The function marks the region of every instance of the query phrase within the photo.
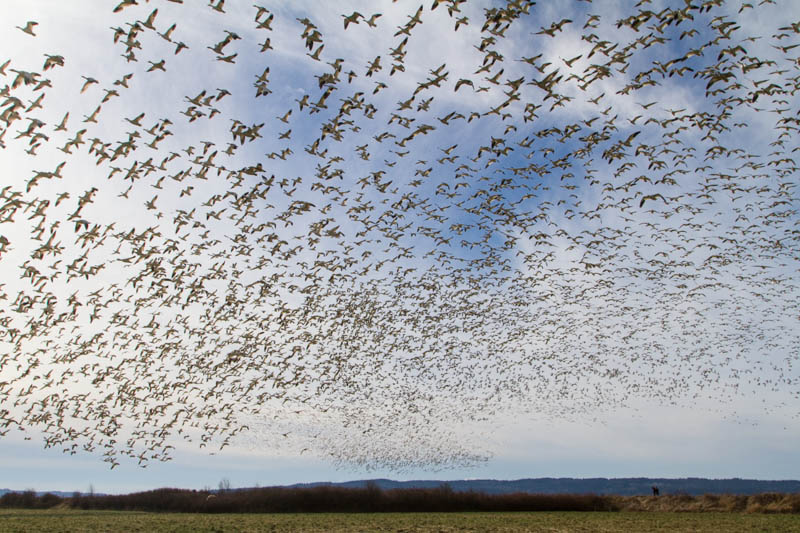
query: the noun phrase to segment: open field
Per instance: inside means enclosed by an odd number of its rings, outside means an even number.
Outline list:
[[[348,531],[393,532],[468,532],[472,531],[523,532],[608,532],[626,531],[649,532],[800,532],[800,516],[780,514],[698,513],[649,512],[595,513],[572,512],[550,513],[462,513],[308,514],[195,514],[57,510],[0,510],[0,532],[101,532],[116,531],[139,532],[294,532],[343,532]]]

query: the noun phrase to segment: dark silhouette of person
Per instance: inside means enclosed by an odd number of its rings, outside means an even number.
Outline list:
[[[652,489],[653,496],[659,496],[660,492],[658,487],[654,485],[651,487]]]

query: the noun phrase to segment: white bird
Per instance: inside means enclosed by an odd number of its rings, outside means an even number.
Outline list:
[[[25,27],[16,26],[16,29],[17,28],[30,35],[35,37],[36,35],[33,31],[34,26],[38,26],[38,22],[32,21],[28,21]]]

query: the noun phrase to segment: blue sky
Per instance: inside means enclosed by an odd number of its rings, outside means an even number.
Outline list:
[[[380,476],[393,478],[658,476],[797,478],[799,466],[788,443],[797,442],[798,271],[796,137],[797,34],[789,22],[800,13],[791,1],[749,8],[736,4],[689,10],[675,20],[684,2],[654,1],[636,9],[616,1],[536,4],[509,24],[488,22],[502,2],[448,4],[269,2],[258,8],[229,1],[223,9],[155,0],[113,11],[106,5],[11,1],[0,8],[8,29],[0,36],[7,110],[0,165],[8,179],[0,230],[9,244],[0,257],[3,329],[0,374],[5,486],[70,490],[92,482],[96,490],[115,492],[167,485],[212,487],[223,477],[244,485]],[[344,29],[343,18],[357,10],[364,19]],[[44,70],[45,56],[63,56],[63,64]],[[23,83],[28,72],[49,86]],[[33,20],[35,37],[21,30]]]

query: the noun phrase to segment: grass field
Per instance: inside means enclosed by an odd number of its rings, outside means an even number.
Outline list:
[[[414,513],[392,514],[190,514],[126,512],[122,511],[24,510],[1,510],[0,515],[0,532],[107,532],[118,531],[151,533],[168,532],[351,532],[485,532],[620,532],[800,532],[800,515],[717,513],[630,512],[614,513]]]

